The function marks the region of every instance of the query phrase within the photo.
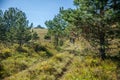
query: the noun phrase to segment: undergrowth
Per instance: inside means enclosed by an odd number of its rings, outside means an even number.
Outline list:
[[[2,47],[0,49],[0,79],[2,79],[6,77],[8,77],[17,73],[21,71],[26,69],[31,66],[38,61],[41,62],[48,59],[54,55],[53,53],[55,53],[55,50],[50,50],[52,49],[46,48],[46,47],[42,45],[37,43],[32,43],[34,44],[26,44],[20,47],[18,44],[14,44],[11,46],[6,47],[5,45],[1,44]]]
[[[101,61],[98,57],[94,58],[90,56],[85,56],[83,57],[78,56],[74,57],[74,58],[71,65],[70,65],[69,69],[61,79],[62,80],[117,80],[116,71],[117,66],[116,62],[113,61],[109,59],[104,61]]]
[[[63,54],[65,53],[61,53],[57,54],[51,58],[41,63],[38,63],[31,67],[26,70],[23,71],[17,74],[5,79],[6,80],[55,80],[57,75],[61,73],[62,72],[62,68],[64,68],[67,62],[69,62],[73,56],[72,54],[67,53]]]

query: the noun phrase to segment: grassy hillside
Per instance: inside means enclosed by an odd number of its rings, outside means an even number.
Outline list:
[[[37,32],[40,39],[39,39],[41,42],[44,41],[44,37],[47,33],[48,30],[46,29],[42,29],[38,28],[36,29],[32,29],[36,32]]]
[[[40,41],[39,39],[37,43],[35,43],[27,45],[26,44],[21,48],[19,48],[17,44],[12,45],[11,47],[7,47],[7,48],[3,45],[0,50],[4,56],[0,56],[1,58],[5,58],[3,59],[1,59],[0,70],[0,80],[119,80],[120,78],[120,68],[119,59],[118,59],[114,57],[109,58],[104,61],[101,61],[97,55],[96,57],[96,54],[94,50],[84,38],[81,37],[79,41],[78,39],[75,44],[70,43],[67,39],[62,47],[60,47],[60,51],[57,51],[51,43],[44,41],[44,36],[47,32],[47,30],[45,29],[34,29],[34,31],[36,31],[40,37]],[[42,43],[42,44],[39,43],[43,42]],[[8,55],[9,53],[9,57]]]
[[[9,77],[4,78],[3,80],[39,80],[119,80],[120,75],[119,62],[117,59],[112,59],[110,58],[104,61],[102,61],[96,56],[91,55],[95,53],[89,49],[90,47],[86,41],[83,40],[85,39],[80,39],[82,40],[78,41],[74,44],[72,44],[68,41],[66,41],[64,46],[61,47],[61,51],[59,51],[59,52],[54,49],[55,48],[49,45],[45,47],[54,54],[51,58],[50,56],[49,58],[44,56],[44,52],[43,51],[39,53],[41,55],[36,55],[36,59],[33,57],[30,58],[33,60],[33,62],[31,61],[30,60],[31,64],[27,64],[27,68],[21,71],[18,71],[17,74],[13,74]],[[24,59],[30,59],[26,57],[25,58],[23,54],[22,56],[23,60],[20,60],[18,57],[19,61],[17,62],[21,62],[22,61],[26,63],[28,61]],[[14,60],[14,58],[11,58],[11,60]],[[35,60],[37,61],[35,62],[34,62]],[[43,57],[43,61],[42,59]]]

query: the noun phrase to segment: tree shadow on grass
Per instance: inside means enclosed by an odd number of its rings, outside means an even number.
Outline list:
[[[109,56],[108,55],[107,59],[110,59],[117,64],[116,70],[116,74],[117,80],[120,80],[120,57],[116,56],[111,56],[113,57]]]

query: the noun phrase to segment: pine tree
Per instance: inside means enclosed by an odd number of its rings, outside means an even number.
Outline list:
[[[55,44],[54,44],[56,47],[59,46],[59,42],[63,40],[62,39],[64,36],[65,32],[65,28],[67,24],[62,18],[63,17],[59,14],[53,18],[53,20],[46,21],[45,23],[48,29],[49,34],[54,35],[54,39],[55,43],[54,41]]]
[[[76,7],[76,9],[61,10],[61,14],[63,14],[64,21],[65,20],[69,22],[67,23],[74,25],[76,29],[77,30],[82,29],[82,34],[91,44],[92,42],[92,45],[98,48],[100,54],[102,59],[104,60],[105,58],[106,48],[108,47],[109,39],[117,38],[114,36],[118,36],[118,35],[120,31],[119,26],[120,26],[120,22],[118,18],[119,18],[120,12],[119,14],[120,10],[120,1],[118,0],[100,0],[102,1],[98,0],[74,0],[74,4]]]
[[[4,41],[12,43],[19,43],[20,47],[21,46],[25,43],[26,43],[32,39],[31,25],[30,27],[28,24],[29,21],[28,21],[26,16],[25,13],[20,10],[16,8],[9,8],[9,9],[5,11],[3,15],[5,15],[3,17],[4,29],[4,33],[0,34],[2,35],[5,34],[5,40]]]

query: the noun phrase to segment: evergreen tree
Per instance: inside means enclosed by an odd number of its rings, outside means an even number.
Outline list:
[[[31,33],[30,29],[31,31],[31,26],[28,25],[28,20],[26,18],[25,12],[24,14],[21,10],[20,13],[19,11],[17,15],[19,16],[17,23],[17,31],[16,29],[17,32],[17,36],[16,34],[17,41],[20,45],[21,46],[25,43],[26,43],[31,40],[32,36]]]
[[[32,39],[32,33],[31,29],[32,27],[28,25],[28,21],[26,17],[25,13],[20,10],[16,8],[9,8],[7,11],[6,9],[4,13],[1,12],[3,11],[0,11],[0,34],[1,32],[0,36],[1,34],[0,39],[0,41],[8,42],[13,43],[19,43],[20,47],[21,46],[25,43],[26,43]]]
[[[55,43],[54,41],[56,48],[58,46],[60,41],[62,41],[62,39],[64,36],[65,32],[65,28],[67,24],[66,23],[62,18],[61,14],[59,14],[53,18],[53,20],[46,21],[45,23],[48,29],[49,34],[54,35],[54,39]]]
[[[3,20],[3,13],[1,9],[0,11],[0,42],[3,42],[5,39],[5,28]]]
[[[71,24],[74,25],[77,30],[82,29],[82,34],[86,39],[92,43],[92,45],[96,46],[99,50],[101,57],[104,61],[105,58],[105,54],[107,46],[108,46],[109,41],[110,37],[112,39],[117,37],[114,36],[118,36],[118,35],[120,31],[119,27],[120,22],[118,18],[119,18],[120,12],[119,14],[120,10],[120,1],[118,0],[87,0],[88,1],[84,0],[74,0],[74,4],[76,7],[76,9],[71,9],[65,10],[61,9],[61,12],[63,15],[64,20],[68,21],[70,25]]]

